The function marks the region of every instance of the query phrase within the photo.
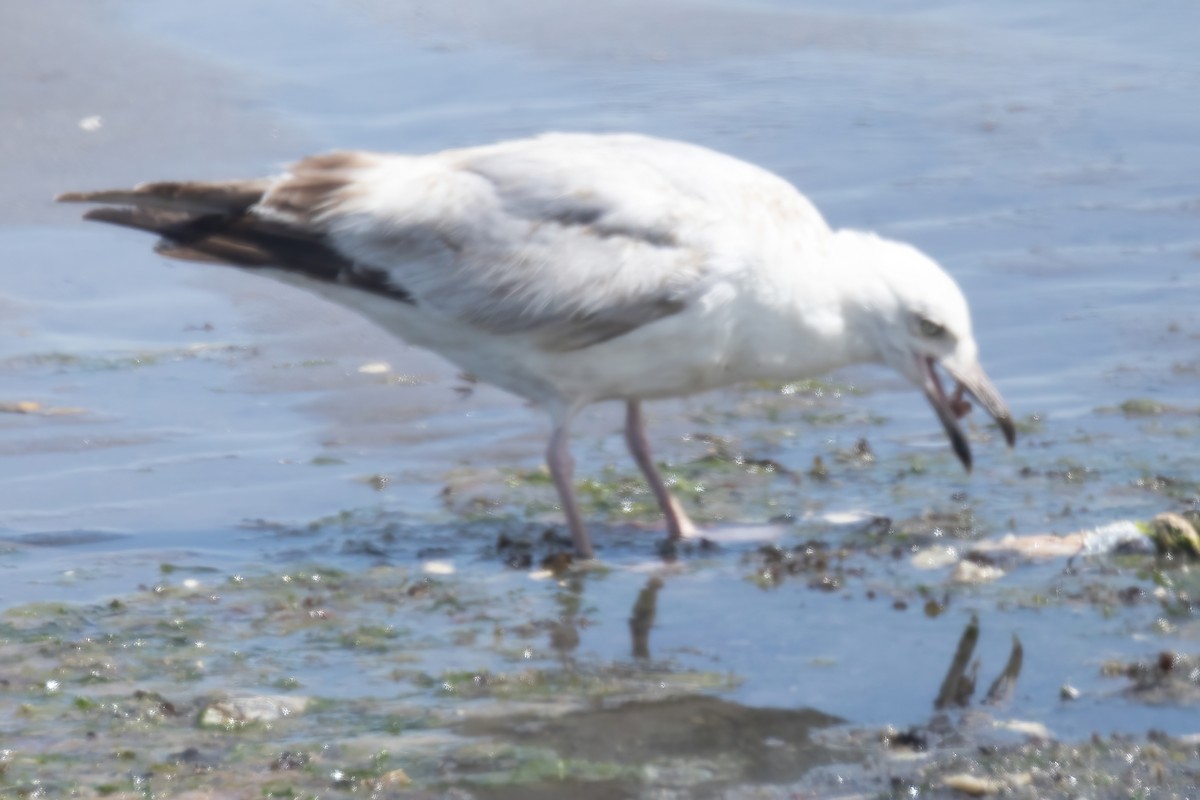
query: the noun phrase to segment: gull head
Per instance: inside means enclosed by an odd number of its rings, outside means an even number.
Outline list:
[[[971,449],[959,421],[972,407],[965,397],[968,393],[994,418],[1010,448],[1015,442],[1015,429],[1009,409],[980,364],[967,302],[957,284],[937,263],[909,245],[847,230],[838,234],[846,257],[841,262],[863,290],[858,300],[849,300],[852,315],[859,319],[866,346],[876,359],[898,370],[926,395],[949,438],[954,451],[968,472],[972,464]],[[954,389],[948,393],[939,371],[954,381]]]

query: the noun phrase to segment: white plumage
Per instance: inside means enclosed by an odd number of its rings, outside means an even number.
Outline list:
[[[641,399],[688,394],[749,379],[798,379],[862,361],[889,364],[911,379],[930,399],[966,468],[970,468],[970,450],[958,425],[968,390],[995,416],[1011,445],[1015,436],[1008,411],[978,364],[967,304],[951,277],[918,250],[865,233],[831,230],[815,207],[786,181],[755,166],[695,145],[634,135],[548,134],[540,137],[420,156],[344,152],[306,158],[276,179],[215,183],[155,183],[128,190],[63,195],[62,200],[118,204],[90,212],[90,217],[161,233],[167,255],[237,264],[301,285],[356,310],[412,344],[433,349],[474,375],[544,407],[555,424],[547,457],[579,555],[590,558],[593,549],[574,499],[567,439],[571,418],[588,403],[616,399],[627,401],[627,441],[666,515],[669,536],[675,540],[695,529],[664,485],[648,453],[640,413]],[[933,365],[940,364],[959,384],[954,397],[946,396]]]

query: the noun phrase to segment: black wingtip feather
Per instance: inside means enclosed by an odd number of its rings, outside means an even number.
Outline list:
[[[320,230],[300,224],[264,218],[249,208],[261,198],[264,181],[247,181],[227,184],[177,183],[145,184],[130,190],[64,193],[55,198],[61,202],[111,203],[85,212],[83,218],[161,235],[156,251],[167,257],[195,262],[218,263],[247,268],[273,267],[320,281],[339,283],[410,304],[415,301],[405,288],[392,284],[386,271],[354,263],[331,247]]]
[[[183,212],[172,212],[163,210],[115,206],[106,206],[88,210],[82,217],[87,220],[98,221],[149,232],[162,234],[173,227],[186,224],[194,219],[194,215]]]

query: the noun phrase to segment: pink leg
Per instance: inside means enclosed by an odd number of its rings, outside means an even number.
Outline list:
[[[640,401],[630,399],[627,403],[627,410],[625,434],[628,447],[664,514],[668,533],[669,540],[676,541],[685,537],[692,537],[699,534],[699,529],[690,519],[678,501],[667,488],[650,454],[640,407]]]
[[[569,451],[567,422],[556,422],[550,441],[547,454],[547,464],[560,499],[577,555],[584,560],[594,558],[594,550],[580,514],[573,487],[574,460]]]

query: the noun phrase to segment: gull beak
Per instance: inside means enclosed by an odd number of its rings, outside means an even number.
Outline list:
[[[968,441],[958,421],[970,410],[971,406],[964,397],[964,393],[969,393],[993,418],[1000,428],[1009,447],[1015,444],[1016,432],[1008,407],[979,364],[974,362],[965,367],[940,362],[941,367],[956,381],[954,395],[947,395],[935,368],[935,359],[929,356],[919,357],[920,368],[923,376],[922,389],[932,405],[950,440],[953,449],[966,471],[971,472],[972,458]]]

